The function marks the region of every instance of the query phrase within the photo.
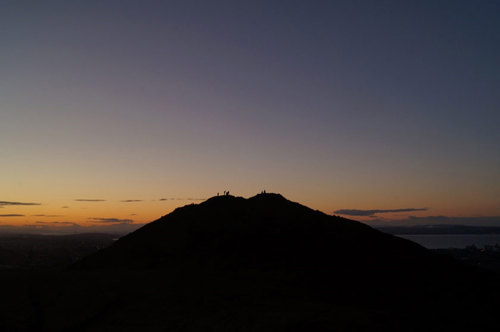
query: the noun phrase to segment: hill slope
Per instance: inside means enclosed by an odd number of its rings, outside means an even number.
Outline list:
[[[339,217],[327,215],[287,200],[278,194],[261,194],[248,199],[230,196],[222,196],[214,197],[198,205],[193,204],[177,209],[172,213],[161,218],[122,238],[112,246],[80,262],[76,267],[80,268],[115,267],[154,268],[171,268],[177,265],[181,256],[183,264],[187,263],[209,265],[216,269],[221,264],[241,268],[247,266],[269,264],[275,266],[295,268],[298,263],[326,270],[336,264],[352,264],[352,268],[364,264],[375,263],[379,266],[406,268],[411,269],[417,262],[424,264],[444,263],[417,244],[377,231],[361,223]]]
[[[489,285],[494,279],[482,272],[466,268],[447,257],[434,254],[413,242],[380,232],[358,222],[325,214],[287,200],[279,194],[260,194],[248,199],[230,196],[214,197],[200,204],[182,207],[119,240],[112,246],[78,263],[74,269],[90,270],[103,268],[162,271],[183,277],[179,284],[192,284],[199,294],[207,292],[214,296],[214,290],[229,297],[253,292],[282,299],[292,298],[311,301],[341,302],[356,306],[362,304],[398,312],[403,309],[404,314],[421,316],[423,311],[451,312],[468,308],[479,298],[486,302],[492,289]],[[476,309],[467,309],[469,314]]]
[[[483,271],[464,267],[448,257],[434,254],[415,243],[378,231],[358,222],[325,214],[287,200],[278,194],[261,194],[248,199],[230,196],[214,197],[200,204],[182,207],[122,238],[109,247],[80,261],[64,274],[37,277],[33,283],[31,315],[35,320],[15,321],[11,326],[29,326],[23,330],[63,331],[289,331],[395,331],[486,330],[494,325],[494,314],[498,293],[498,276]],[[4,322],[15,317],[7,314]]]

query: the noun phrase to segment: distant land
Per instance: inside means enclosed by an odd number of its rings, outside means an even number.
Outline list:
[[[109,246],[117,239],[117,235],[97,233],[64,235],[15,234],[0,234],[0,270],[13,269],[28,269],[65,267],[90,254]]]
[[[134,231],[145,225],[141,223],[117,223],[109,225],[90,225],[84,226],[70,222],[72,223],[50,224],[38,224],[34,225],[30,224],[17,226],[11,225],[0,225],[0,237],[4,234],[18,235],[21,234],[44,235],[56,236],[61,235],[90,234],[102,233],[111,234],[117,236],[122,236]]]
[[[417,235],[436,234],[500,234],[500,227],[492,226],[479,226],[457,225],[442,225],[439,224],[435,225],[407,226],[379,226],[374,228],[387,233],[399,235],[408,235],[413,234]]]

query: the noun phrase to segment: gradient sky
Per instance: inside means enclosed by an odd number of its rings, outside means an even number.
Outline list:
[[[350,217],[361,220],[438,216],[467,218],[492,217],[500,223],[500,176],[500,1],[345,1],[0,1],[0,202],[0,225],[71,223],[89,225],[149,222],[179,206],[229,190],[236,195],[251,196],[265,189],[329,214],[339,210],[410,210],[355,214]],[[41,205],[21,205],[12,203],[39,203]]]

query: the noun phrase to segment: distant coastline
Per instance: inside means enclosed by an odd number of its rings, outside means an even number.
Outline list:
[[[422,225],[420,226],[397,226],[377,227],[380,231],[401,237],[417,243],[428,249],[462,249],[473,246],[480,248],[484,248],[488,246],[493,246],[500,243],[500,227],[471,226],[461,225]]]
[[[384,226],[374,227],[379,230],[386,233],[397,235],[445,235],[443,234],[449,235],[456,234],[454,235],[465,234],[473,235],[486,234],[500,234],[500,227],[490,226],[479,226],[457,225],[441,225],[437,224],[437,225],[404,226]]]

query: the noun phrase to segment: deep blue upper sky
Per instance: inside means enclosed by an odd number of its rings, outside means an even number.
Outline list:
[[[500,36],[500,1],[107,1],[0,1],[0,150],[4,157],[1,194],[14,200],[34,199],[50,186],[49,200],[100,193],[115,197],[121,192],[160,196],[165,191],[207,197],[214,191],[230,188],[246,196],[267,188],[325,211],[347,208],[376,209],[384,208],[427,207],[439,214],[474,215],[498,215],[500,206]]]

